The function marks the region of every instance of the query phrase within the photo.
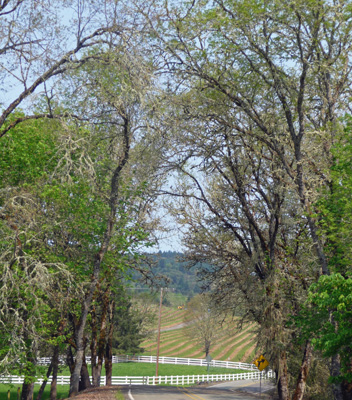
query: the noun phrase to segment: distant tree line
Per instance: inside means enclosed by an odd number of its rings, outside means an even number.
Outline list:
[[[202,284],[197,273],[199,265],[191,268],[187,267],[187,263],[184,259],[183,253],[171,251],[159,251],[158,253],[150,256],[151,262],[156,265],[153,268],[153,273],[160,277],[165,277],[168,287],[173,289],[174,292],[183,294],[189,298],[193,297],[196,294],[201,292],[201,286]],[[137,288],[146,288],[148,287],[135,281],[133,286]],[[138,274],[134,274],[134,279],[138,278]]]

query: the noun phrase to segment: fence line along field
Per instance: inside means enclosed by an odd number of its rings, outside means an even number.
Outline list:
[[[184,322],[187,311],[176,307],[163,307],[162,311],[160,349],[160,356],[194,358],[205,358],[203,347],[193,339],[190,338],[189,332],[190,328]],[[213,327],[220,330],[220,336],[215,340],[211,347],[210,354],[212,358],[217,360],[247,362],[251,363],[255,357],[256,353],[256,347],[255,324],[245,324],[239,332],[235,321],[229,321],[218,327]],[[149,355],[156,355],[157,349],[157,331],[151,337],[143,342],[144,354]]]

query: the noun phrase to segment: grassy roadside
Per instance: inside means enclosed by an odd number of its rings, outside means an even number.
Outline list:
[[[18,388],[22,389],[22,385],[6,384],[0,384],[0,399],[3,400],[8,399],[8,392],[10,389],[10,400],[17,400],[17,392]],[[65,399],[68,397],[69,389],[69,385],[57,385],[57,399]],[[50,399],[50,384],[45,389],[43,395],[42,400],[46,400]],[[33,398],[35,399],[37,396],[39,391],[40,385],[34,385],[34,394]]]

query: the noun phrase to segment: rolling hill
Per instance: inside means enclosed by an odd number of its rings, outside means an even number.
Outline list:
[[[184,323],[184,316],[186,311],[180,310],[176,307],[163,307],[162,314],[160,349],[160,356],[167,356],[191,358],[205,358],[204,352],[200,345],[190,338],[186,331],[190,329]],[[254,331],[255,324],[246,324],[240,332],[237,328],[235,321],[224,323],[224,327],[218,328],[222,331],[219,339],[211,347],[211,355],[213,359],[228,361],[252,362],[256,354],[256,339]],[[144,341],[142,345],[145,355],[156,355],[157,347],[157,331],[152,337]]]

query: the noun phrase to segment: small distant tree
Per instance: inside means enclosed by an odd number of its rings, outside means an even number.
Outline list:
[[[206,358],[209,355],[212,344],[219,338],[222,332],[220,329],[221,324],[224,320],[223,314],[216,309],[212,303],[210,295],[202,293],[192,298],[187,304],[187,312],[185,316],[185,322],[189,325],[188,334],[191,339],[195,339],[204,349]]]

